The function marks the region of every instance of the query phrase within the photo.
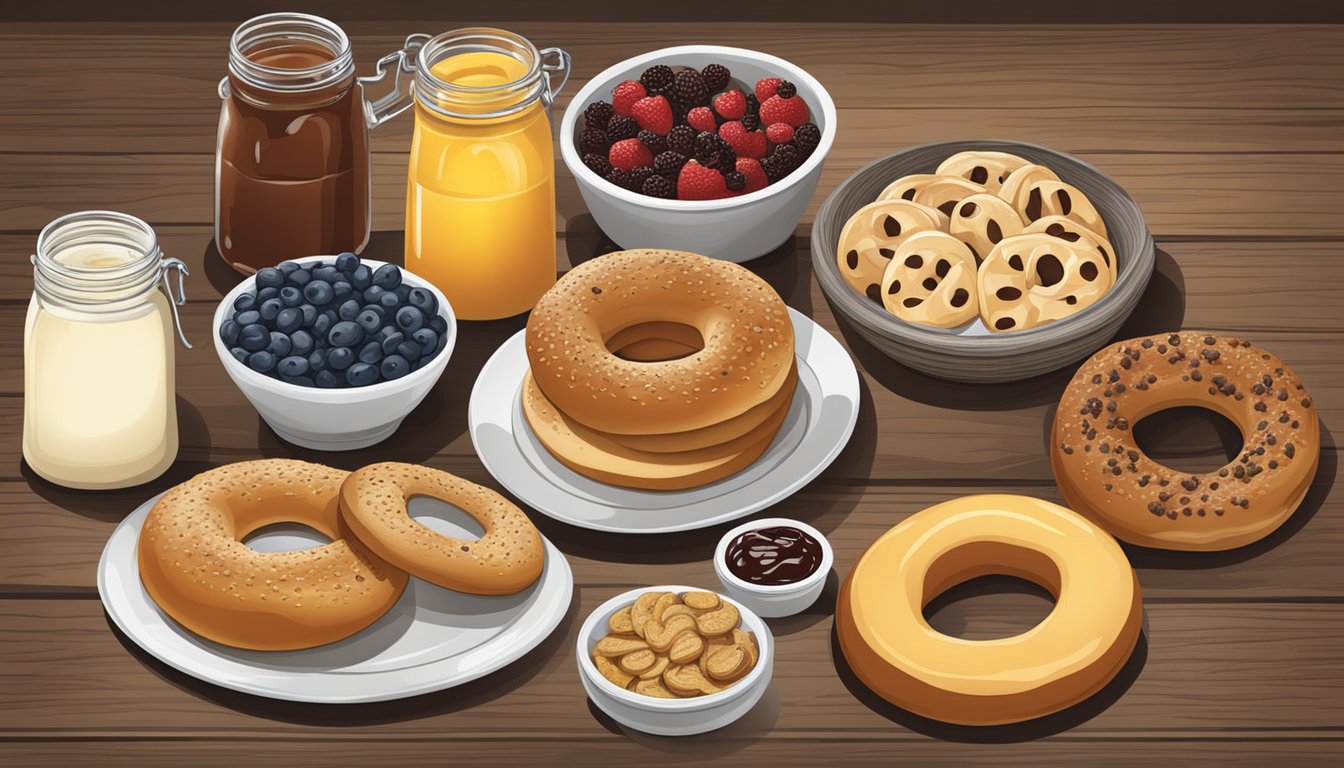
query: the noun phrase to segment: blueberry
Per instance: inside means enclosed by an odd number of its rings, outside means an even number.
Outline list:
[[[393,354],[384,358],[380,367],[380,371],[385,379],[392,380],[405,376],[411,369],[410,363],[403,357],[397,354]]]
[[[302,326],[303,314],[300,309],[293,307],[288,307],[281,310],[276,318],[275,325],[278,331],[285,334],[290,334],[297,330]]]
[[[286,261],[277,265],[277,269],[286,277],[300,270],[301,266],[297,263],[292,261]]]
[[[355,290],[364,291],[372,285],[372,273],[366,265],[362,264],[350,273],[349,280]]]
[[[384,289],[389,291],[394,290],[402,283],[401,270],[395,264],[384,264],[377,269],[373,275],[373,284]]]
[[[283,305],[287,307],[297,307],[303,303],[303,294],[302,290],[291,285],[288,285],[280,290],[279,298]]]
[[[309,302],[317,306],[322,306],[331,302],[334,297],[334,292],[331,283],[319,280],[314,280],[304,287],[303,292],[303,297]]]
[[[335,313],[329,310],[318,314],[311,328],[312,335],[317,339],[325,339],[330,329],[334,324]]]
[[[395,292],[390,291],[382,293],[378,298],[378,304],[389,310],[394,310],[402,304],[401,300]]]
[[[278,359],[289,355],[292,349],[292,344],[288,335],[277,331],[272,331],[269,336],[269,343],[266,350],[272,354]]]
[[[309,370],[309,364],[307,359],[303,356],[294,355],[285,357],[278,362],[277,369],[280,375],[292,377],[304,376],[308,374]]]
[[[360,258],[353,253],[348,251],[339,254],[335,262],[336,268],[342,272],[350,273],[360,265]]]
[[[248,310],[235,314],[232,319],[241,327],[252,324],[257,323],[261,321],[261,314],[256,310]]]
[[[390,354],[396,350],[397,345],[401,344],[404,339],[404,335],[394,329],[384,327],[383,332],[391,331],[382,336],[381,345],[382,349],[385,354]]]
[[[245,364],[249,353],[244,349],[240,347],[234,347],[230,349],[231,355],[239,362]]]
[[[312,274],[315,281],[320,281],[330,284],[341,278],[342,276],[336,267],[329,265],[324,265],[314,269]]]
[[[247,365],[254,370],[260,373],[268,373],[275,367],[275,356],[270,352],[262,350],[251,353],[247,359]]]
[[[240,332],[238,345],[248,352],[255,352],[265,349],[270,342],[269,332],[262,324],[251,324],[243,327]]]
[[[413,307],[419,310],[427,317],[433,317],[437,315],[438,307],[438,302],[434,294],[425,288],[415,287],[409,289],[407,297],[407,302]]]
[[[310,304],[305,303],[299,306],[302,316],[302,327],[307,328],[312,327],[318,315],[318,310]]]
[[[442,337],[446,335],[448,327],[447,320],[439,314],[433,314],[429,322],[428,326]]]
[[[237,343],[242,326],[233,319],[223,321],[219,330],[221,340],[229,347],[234,347]]]
[[[379,376],[379,368],[373,365],[360,362],[352,365],[346,372],[345,379],[350,386],[359,387],[371,385],[377,381]],[[383,366],[388,365],[385,359]]]
[[[256,283],[259,289],[273,288],[277,289],[283,285],[285,280],[284,272],[276,268],[269,267],[259,270],[256,274]]]
[[[407,303],[411,287],[403,283],[404,284],[398,286],[394,291],[398,298],[399,302],[403,304]]]
[[[432,357],[442,352],[446,348],[448,341],[448,337],[445,335],[440,335],[436,348],[433,354],[428,357]]]
[[[395,321],[397,327],[407,334],[413,333],[423,327],[425,319],[420,310],[412,306],[403,306],[396,312]]]
[[[337,347],[328,350],[326,364],[328,368],[338,371],[342,371],[350,367],[355,361],[355,354],[349,347]]]
[[[356,347],[363,341],[365,334],[365,329],[358,323],[351,321],[342,321],[333,325],[327,337],[328,343],[335,347]]]
[[[314,350],[307,355],[308,364],[310,372],[317,372],[327,369],[327,355],[325,351],[321,350]]]
[[[359,315],[361,308],[360,303],[350,298],[338,306],[337,311],[338,317],[342,320],[355,320]]]
[[[379,342],[375,341],[370,341],[363,346],[359,352],[358,359],[362,362],[370,364],[376,364],[381,361],[383,355],[383,351]]]
[[[315,386],[319,388],[334,388],[339,385],[339,381],[336,375],[329,370],[321,370],[315,374],[314,379]]]
[[[315,348],[315,342],[312,336],[307,331],[299,330],[294,332],[290,335],[290,339],[292,350],[292,354],[306,356]]]
[[[297,386],[310,387],[314,387],[314,380],[308,376],[289,376],[281,374],[278,378],[283,382]]]
[[[422,350],[419,344],[411,340],[406,340],[397,346],[396,353],[409,361],[414,361],[419,359],[422,354]]]
[[[383,318],[379,313],[366,306],[357,317],[358,326],[365,332],[370,333],[375,333],[381,326],[383,322]]]
[[[260,319],[268,323],[273,322],[284,307],[284,305],[279,298],[273,298],[265,301],[260,305],[259,310]]]
[[[377,304],[380,298],[386,291],[380,287],[375,285],[367,288],[362,292],[363,302],[367,304]]]
[[[298,269],[287,275],[286,279],[287,285],[302,289],[306,285],[312,280],[312,273],[307,269]]]
[[[439,335],[430,328],[422,328],[411,334],[411,339],[418,344],[424,353],[429,353],[437,347]]]
[[[243,293],[236,298],[232,306],[236,312],[242,312],[254,309],[257,303],[256,295],[252,293]]]
[[[347,281],[342,279],[332,283],[333,295],[333,301],[339,303],[344,301],[352,297],[354,292],[353,286]]]
[[[257,302],[258,308],[261,303],[271,299],[278,298],[279,289],[276,287],[261,288],[257,293]]]

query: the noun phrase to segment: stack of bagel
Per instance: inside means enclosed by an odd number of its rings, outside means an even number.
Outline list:
[[[769,446],[788,414],[797,382],[793,329],[786,304],[767,283],[742,266],[686,252],[655,250],[629,250],[608,254],[574,268],[540,299],[527,322],[526,347],[530,369],[523,386],[522,405],[526,420],[546,450],[569,469],[599,482],[640,489],[673,490],[697,487],[724,478],[752,464]]]

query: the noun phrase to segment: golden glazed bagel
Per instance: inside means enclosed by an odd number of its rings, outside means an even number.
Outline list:
[[[413,464],[386,462],[367,466],[352,473],[340,489],[340,512],[345,523],[368,547],[391,563],[437,586],[471,594],[496,595],[513,594],[531,585],[540,576],[544,563],[544,547],[538,532],[521,509],[493,491],[445,472]],[[427,496],[452,504],[467,513],[485,529],[478,540],[462,540],[440,534],[409,517],[407,502],[412,496]]]
[[[766,282],[739,265],[686,252],[630,249],[599,257],[575,267],[541,298],[530,315],[526,331],[526,350],[534,378],[544,396],[568,417],[595,430],[615,434],[667,434],[699,429],[723,422],[771,399],[787,380],[794,361],[793,327],[785,304]],[[691,326],[703,340],[703,348],[687,357],[650,363],[622,359],[610,351],[605,341],[625,328],[649,322],[669,322]]]
[[[138,545],[139,572],[147,592],[162,610],[187,629],[216,643],[256,650],[289,650],[318,646],[350,636],[377,620],[397,601],[407,582],[407,575],[370,552],[341,525],[338,512],[338,493],[347,472],[301,461],[274,459],[236,463],[209,470],[169,490],[152,508],[142,527]],[[258,528],[280,522],[300,522],[332,538],[330,543],[313,549],[276,553],[256,552],[241,541]]]
[[[1278,528],[1300,504],[1315,476],[1320,450],[1319,422],[1310,396],[1297,376],[1276,356],[1243,340],[1208,333],[1189,331],[1128,340],[1104,348],[1082,365],[1066,389],[1056,411],[1051,437],[1051,462],[1057,484],[1068,504],[1125,541],[1145,546],[1181,550],[1225,550],[1255,542]],[[1135,441],[1130,427],[1151,413],[1178,406],[1198,406],[1221,413],[1239,427],[1244,445],[1237,458],[1218,470],[1201,474],[1179,472],[1149,459]]]
[[[842,587],[837,606],[836,629],[843,654],[858,678],[882,698],[926,718],[967,725],[992,725],[1029,720],[1062,710],[1095,694],[1120,671],[1136,645],[1141,627],[1141,600],[1138,581],[1121,548],[1103,529],[1067,509],[1038,499],[1009,495],[980,495],[951,500],[918,512],[884,534],[861,556]],[[1056,597],[1055,609],[1037,626],[1017,636],[974,641],[944,635],[928,625],[922,610],[936,596],[959,583],[988,574],[1010,575],[1035,582]]]

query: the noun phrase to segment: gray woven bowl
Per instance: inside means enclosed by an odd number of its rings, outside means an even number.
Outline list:
[[[870,163],[841,183],[821,205],[812,228],[811,247],[817,281],[836,313],[845,318],[863,338],[890,357],[914,369],[945,379],[974,383],[1006,382],[1033,377],[1078,361],[1104,346],[1131,314],[1144,291],[1154,267],[1154,242],[1136,202],[1116,183],[1089,164],[1071,156],[1035,145],[1010,141],[978,140],[927,144],[889,155]],[[889,183],[908,174],[933,173],[939,163],[952,154],[969,150],[1004,151],[1049,167],[1063,180],[1079,188],[1101,213],[1116,255],[1118,272],[1115,286],[1096,303],[1065,319],[1031,329],[984,335],[960,335],[954,330],[934,328],[903,322],[869,299],[856,293],[842,278],[836,261],[836,246],[845,222],[856,210],[873,201]]]

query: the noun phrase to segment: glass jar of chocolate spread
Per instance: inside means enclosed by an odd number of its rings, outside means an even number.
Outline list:
[[[345,33],[331,21],[307,14],[277,13],[255,17],[235,29],[230,42],[229,73],[219,84],[222,107],[217,139],[215,237],[220,256],[234,269],[247,275],[290,258],[361,250],[369,238],[371,201],[369,131],[411,106],[411,57],[399,51],[382,58],[373,77],[357,78],[350,43]],[[392,91],[373,101],[366,100],[363,87],[390,79]]]

